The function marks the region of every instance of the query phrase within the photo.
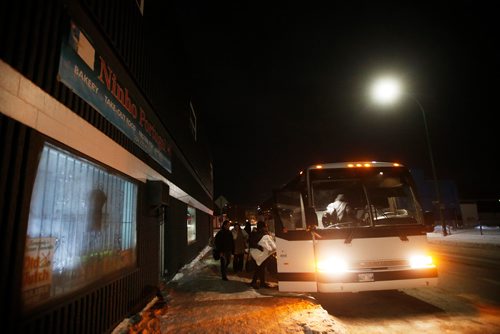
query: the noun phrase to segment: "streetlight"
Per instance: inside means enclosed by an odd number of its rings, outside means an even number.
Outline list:
[[[381,78],[374,82],[371,91],[372,99],[379,104],[387,105],[393,103],[403,95],[403,91],[399,82],[396,78],[387,77]],[[433,156],[426,116],[424,109],[422,105],[417,98],[412,95],[405,92],[404,95],[412,99],[418,106],[422,114],[424,125],[427,145],[434,182],[436,197],[440,219],[441,220],[442,232],[444,236],[448,235],[446,228],[446,223],[443,216],[441,199],[438,181]]]

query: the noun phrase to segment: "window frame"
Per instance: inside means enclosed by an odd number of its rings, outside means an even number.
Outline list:
[[[68,146],[49,137],[43,136],[41,141],[33,169],[34,176],[30,194],[27,197],[27,204],[30,211],[35,190],[37,177],[44,149],[48,146],[72,158],[101,170],[108,177],[112,175],[133,186],[135,194],[135,221],[133,243],[133,247],[129,248],[132,252],[133,259],[130,264],[124,266],[111,271],[82,284],[68,291],[51,295],[47,298],[38,302],[31,304],[26,304],[20,289],[20,295],[23,312],[46,307],[65,299],[69,296],[87,291],[100,282],[107,282],[115,279],[121,276],[137,271],[139,267],[139,250],[138,243],[140,234],[139,225],[141,214],[141,196],[142,190],[140,181],[120,171]],[[30,214],[26,215],[26,227],[25,232],[22,237],[25,244],[29,239],[29,232]],[[23,258],[27,247],[23,246]],[[24,272],[24,261],[21,271]]]

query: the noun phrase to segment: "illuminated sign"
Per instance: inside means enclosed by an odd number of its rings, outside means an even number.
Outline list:
[[[72,22],[68,40],[63,38],[59,68],[59,80],[71,89],[94,108],[163,167],[168,171],[172,172],[171,159],[171,148],[168,144],[165,131],[156,115],[143,106],[130,92],[128,87],[123,84],[105,57],[97,53],[89,38]]]

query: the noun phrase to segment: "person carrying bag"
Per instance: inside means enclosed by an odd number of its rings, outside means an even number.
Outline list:
[[[250,273],[254,271],[256,266],[255,260],[251,257],[250,253],[250,249],[248,249],[248,251],[246,255],[245,270],[248,273]]]
[[[253,231],[249,234],[248,241],[248,246],[246,250],[245,271],[248,273],[253,273],[256,267],[256,263],[254,259],[252,257],[250,253],[250,240],[252,233],[256,232],[254,231]]]
[[[259,221],[257,224],[257,230],[250,235],[250,250],[249,254],[255,262],[256,266],[251,284],[253,288],[266,287],[266,288],[270,287],[265,281],[265,275],[266,267],[271,260],[272,255],[276,252],[276,245],[272,237],[269,233],[267,224],[263,221]],[[260,284],[256,284],[258,280]]]

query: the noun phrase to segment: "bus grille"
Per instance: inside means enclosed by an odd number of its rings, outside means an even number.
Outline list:
[[[395,267],[401,267],[408,266],[409,264],[408,260],[370,260],[368,261],[362,261],[353,264],[355,268],[364,269],[390,268]]]

